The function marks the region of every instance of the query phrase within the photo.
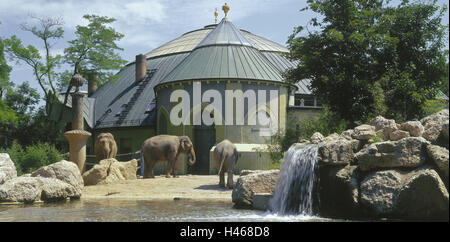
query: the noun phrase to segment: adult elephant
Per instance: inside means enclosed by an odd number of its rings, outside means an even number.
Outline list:
[[[97,137],[96,141],[94,145],[94,151],[98,162],[99,161],[105,159],[111,158],[115,158],[117,153],[117,145],[114,139],[114,136],[110,133],[100,133]]]
[[[188,155],[188,164],[191,166],[195,164],[196,159],[194,150],[193,145],[189,137],[185,136],[162,135],[158,135],[150,138],[144,141],[141,151],[141,157],[143,169],[143,178],[153,178],[154,176],[153,170],[154,166],[157,162],[168,161],[166,176],[169,179],[171,172],[175,178],[176,176],[176,162],[180,155]]]
[[[233,189],[233,175],[235,166],[238,160],[238,152],[236,146],[229,140],[226,139],[221,142],[217,144],[213,152],[213,154],[217,169],[219,170],[219,186],[225,187],[225,182],[224,180],[225,172],[227,172],[227,187]]]

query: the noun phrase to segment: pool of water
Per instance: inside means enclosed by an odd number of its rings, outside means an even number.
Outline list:
[[[153,201],[114,200],[104,199],[99,200],[84,200],[70,201],[59,203],[43,203],[27,205],[0,205],[0,221],[18,221],[84,222],[106,221],[115,222],[141,222],[146,221],[159,222],[221,222],[225,221],[234,222],[253,222],[257,221],[270,222],[293,222],[332,221],[328,219],[311,216],[298,215],[294,216],[280,216],[267,212],[251,210],[233,209],[231,204],[218,202],[169,201],[167,202]]]

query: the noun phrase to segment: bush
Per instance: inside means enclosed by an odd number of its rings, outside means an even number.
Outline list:
[[[16,141],[14,141],[10,149],[7,150],[16,167],[18,175],[30,173],[39,168],[59,161],[63,159],[61,154],[59,152],[54,146],[47,143],[38,143],[28,147],[24,148]]]
[[[346,130],[348,123],[337,114],[332,112],[326,107],[324,107],[320,115],[303,120],[299,120],[298,117],[293,116],[291,113],[288,117],[285,133],[281,131],[272,137],[272,142],[265,151],[268,152],[270,157],[273,162],[273,167],[278,167],[285,152],[289,149],[291,145],[302,139],[309,140],[312,135],[316,132],[319,132],[325,136],[327,136],[333,133],[341,133]]]

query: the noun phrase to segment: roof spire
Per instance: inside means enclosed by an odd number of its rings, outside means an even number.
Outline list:
[[[215,19],[215,24],[217,24],[217,20],[218,14],[217,8],[216,8],[214,13]]]
[[[222,7],[222,11],[223,10],[225,14],[225,19],[227,16],[227,14],[230,9],[230,8],[227,4],[226,2]]]

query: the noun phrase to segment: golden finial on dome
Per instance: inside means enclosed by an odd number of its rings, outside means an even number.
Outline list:
[[[226,2],[222,7],[223,12],[224,10],[225,16],[226,18],[227,16],[227,14],[230,9],[230,8],[227,4]]]
[[[218,14],[217,8],[216,8],[214,13],[215,19],[215,24],[217,24],[217,20]]]

